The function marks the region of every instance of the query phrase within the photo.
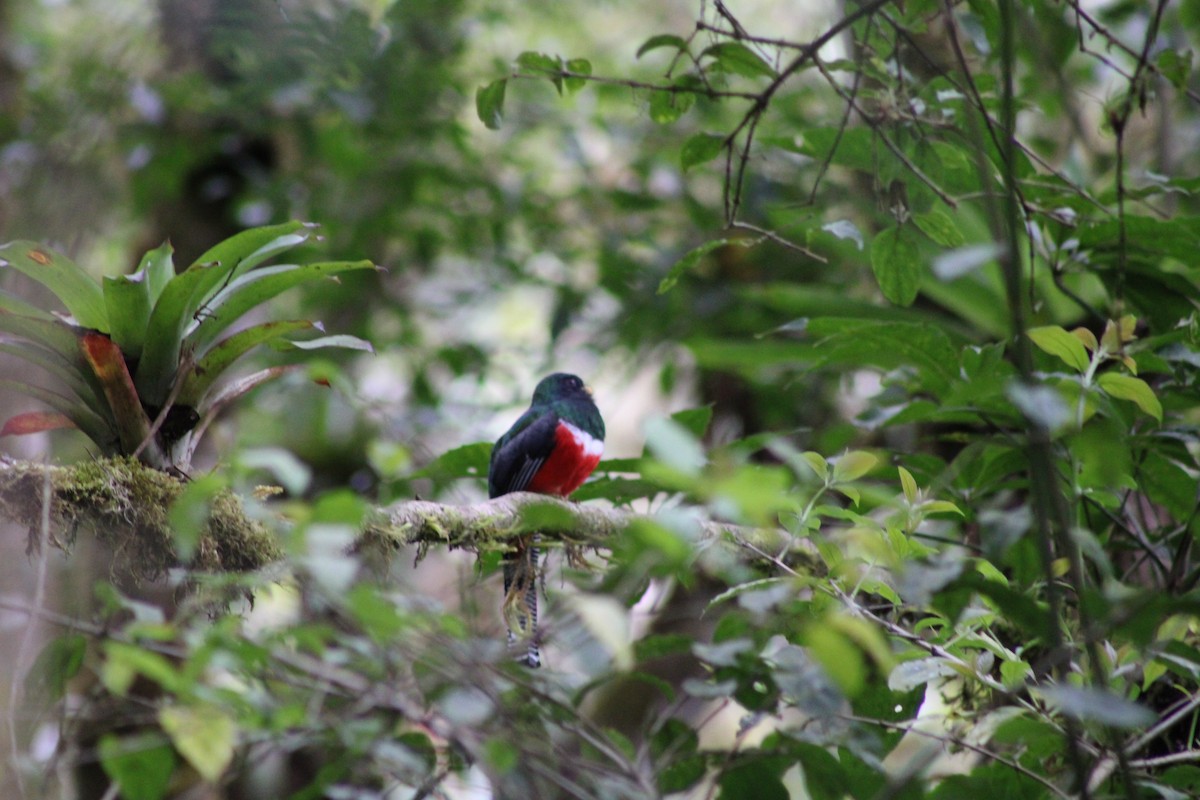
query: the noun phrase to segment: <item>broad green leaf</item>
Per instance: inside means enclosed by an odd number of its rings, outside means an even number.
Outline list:
[[[888,228],[876,235],[871,243],[870,254],[871,265],[879,286],[885,297],[894,304],[901,306],[910,306],[917,296],[923,271],[917,248],[900,226]]]
[[[102,769],[119,788],[121,800],[159,800],[165,796],[170,780],[175,768],[175,753],[159,734],[144,733],[121,737],[114,734],[104,734],[99,741],[98,752]]]
[[[958,248],[963,246],[965,242],[965,236],[949,214],[941,208],[935,208],[927,212],[913,214],[913,221],[920,230],[936,243],[946,248]]]
[[[114,453],[118,437],[108,421],[99,414],[77,400],[37,386],[19,381],[0,378],[0,388],[5,388],[30,397],[49,406],[68,418],[106,453]]]
[[[137,272],[146,275],[151,301],[151,308],[161,295],[166,286],[176,275],[173,259],[173,248],[169,241],[144,254]]]
[[[656,49],[668,47],[673,48],[678,51],[682,51],[687,49],[687,44],[685,40],[677,35],[669,34],[659,34],[651,37],[642,44],[637,51],[636,58],[641,58],[644,54]]]
[[[713,416],[713,408],[710,404],[692,409],[688,409],[673,413],[670,418],[684,427],[694,436],[698,439],[704,437]]]
[[[915,480],[909,471],[903,467],[898,467],[898,471],[902,486],[904,496],[909,504],[915,504],[918,499],[918,488]]]
[[[261,323],[239,331],[221,341],[211,348],[190,371],[179,394],[178,403],[196,407],[206,393],[231,364],[255,346],[301,331],[312,330],[317,327],[315,323],[305,320],[292,320]]]
[[[516,64],[519,69],[534,73],[542,73],[546,75],[561,96],[563,89],[563,80],[562,71],[564,66],[561,57],[531,51],[527,51],[520,54],[516,60]]]
[[[233,277],[242,274],[275,256],[312,239],[316,234],[314,224],[294,220],[285,223],[249,229],[238,233],[214,246],[201,255],[192,265],[218,263],[226,266]],[[203,303],[203,297],[197,303]]]
[[[828,481],[828,468],[826,459],[819,453],[812,451],[805,451],[801,455],[804,460],[822,481]]]
[[[194,322],[186,337],[187,346],[195,352],[203,354],[220,333],[243,317],[251,309],[287,290],[303,283],[353,270],[378,269],[371,261],[349,261],[320,262],[300,265],[280,265],[265,267],[237,278],[210,300],[198,321]]]
[[[109,328],[103,293],[98,282],[89,274],[65,256],[36,242],[18,240],[0,246],[0,267],[10,266],[46,286],[62,303],[80,326],[107,332]]]
[[[1037,347],[1047,353],[1056,356],[1079,373],[1084,373],[1088,368],[1090,361],[1083,343],[1075,336],[1058,326],[1045,326],[1027,330],[1027,334]]]
[[[1097,382],[1101,389],[1111,396],[1121,399],[1132,401],[1143,411],[1161,423],[1163,412],[1162,405],[1148,384],[1142,379],[1119,373],[1107,372],[1100,375]]]
[[[646,447],[658,460],[685,475],[697,475],[707,460],[700,442],[687,428],[672,419],[652,418],[645,423]]]
[[[207,782],[216,784],[232,761],[237,730],[235,721],[222,710],[214,706],[205,705],[185,706],[165,706],[160,710],[158,716],[160,724],[170,737],[176,749]]]
[[[860,450],[848,452],[837,459],[834,464],[833,479],[834,483],[854,481],[864,476],[878,464],[878,458],[872,453]]]
[[[775,78],[778,73],[760,56],[748,47],[738,42],[721,42],[705,48],[701,54],[700,58],[708,57],[713,58],[722,69],[748,78],[765,77]]]
[[[232,266],[226,267],[220,261],[198,262],[169,282],[152,309],[143,345],[143,353],[136,370],[135,381],[140,396],[147,405],[162,406],[177,376],[184,334],[200,307],[202,298],[226,279],[232,272]]]
[[[820,363],[853,365],[856,369],[868,364],[888,370],[903,365],[914,365],[924,390],[940,395],[958,380],[959,358],[958,350],[944,330],[931,324],[902,322],[878,322],[872,319],[827,317],[811,319],[807,332],[817,340],[811,349]]]
[[[685,91],[673,91],[661,90],[651,93],[649,103],[649,113],[651,120],[658,124],[669,124],[674,122],[678,119],[692,107],[695,101],[695,94]],[[687,144],[685,141],[684,149],[686,153]],[[686,170],[690,164],[685,164],[684,169]]]
[[[507,83],[507,79],[499,79],[487,85],[477,88],[475,98],[477,115],[488,129],[497,130],[501,127],[503,116],[503,108]]]
[[[83,406],[90,409],[102,408],[100,400],[101,394],[97,394],[98,382],[89,379],[89,370],[77,348],[72,363],[68,363],[62,356],[41,346],[27,341],[16,340],[8,342],[0,342],[0,352],[8,353],[39,367],[58,379],[73,392]]]
[[[1100,347],[1094,334],[1086,328],[1078,327],[1071,331],[1071,334],[1081,341],[1088,352],[1094,352]]]
[[[0,313],[9,313],[37,319],[43,321],[54,322],[58,320],[54,315],[26,301],[12,295],[0,289]]]
[[[413,474],[411,478],[425,477],[440,480],[459,478],[486,477],[493,445],[488,442],[479,442],[458,447],[448,451]]]
[[[152,306],[151,292],[148,275],[142,271],[132,275],[106,276],[103,280],[103,291],[112,338],[131,361],[140,358]]]
[[[768,760],[761,758],[726,769],[717,780],[721,791],[717,796],[718,800],[789,800],[791,794],[781,780],[781,768],[766,768],[762,762]],[[784,760],[776,758],[769,761],[780,762]]]
[[[682,145],[680,159],[681,167],[685,172],[692,167],[709,161],[717,157],[725,146],[726,137],[718,134],[698,133],[688,137]]]
[[[1171,82],[1177,90],[1182,90],[1186,89],[1192,67],[1193,52],[1189,49],[1183,49],[1179,50],[1165,49],[1157,56],[1157,65],[1159,72]]]
[[[567,60],[565,67],[566,71],[574,74],[573,76],[569,76],[564,79],[565,86],[568,91],[576,92],[583,88],[588,82],[586,76],[591,76],[593,70],[590,60],[581,58]]]

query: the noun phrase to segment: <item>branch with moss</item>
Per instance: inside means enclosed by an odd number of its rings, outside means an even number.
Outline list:
[[[128,458],[103,458],[67,467],[0,459],[0,517],[37,530],[43,515],[42,497],[50,497],[51,544],[67,551],[83,531],[114,551],[114,565],[138,579],[154,579],[178,563],[167,510],[186,485],[181,480]],[[638,524],[651,524],[651,517],[624,510],[575,503],[529,493],[518,493],[469,505],[448,505],[426,501],[410,501],[375,510],[365,526],[358,547],[390,549],[405,545],[458,547],[479,550],[497,548],[515,537],[538,531],[547,540],[587,546],[606,546],[619,534]],[[278,539],[262,521],[247,514],[239,495],[226,490],[215,497],[207,524],[200,538],[192,566],[206,571],[244,571],[258,569],[283,557]],[[748,541],[771,553],[786,545],[784,531],[749,528],[695,518],[693,533],[702,538],[730,535],[741,544]]]

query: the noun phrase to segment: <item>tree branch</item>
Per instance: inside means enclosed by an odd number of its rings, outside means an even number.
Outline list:
[[[152,580],[179,563],[166,512],[187,484],[131,459],[99,459],[72,466],[48,466],[44,464],[0,459],[0,517],[27,526],[35,535],[44,512],[43,487],[49,486],[50,544],[68,552],[80,530],[90,533],[115,552],[114,567],[138,579]],[[592,504],[584,505],[532,493],[518,493],[470,505],[449,505],[419,500],[403,502],[373,511],[356,546],[360,549],[442,545],[480,550],[502,548],[507,540],[537,531],[545,540],[604,547],[631,526],[653,523],[654,517]],[[239,496],[227,490],[214,499],[191,566],[207,571],[247,571],[261,568],[283,557],[279,541],[261,521],[247,514]],[[759,529],[711,521],[695,516],[692,531],[699,538],[712,539],[729,533],[739,542],[752,542],[766,551],[789,547],[793,539],[782,529]],[[31,539],[30,551],[38,549]]]

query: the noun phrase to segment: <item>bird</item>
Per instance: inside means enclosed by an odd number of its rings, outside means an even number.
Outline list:
[[[488,474],[489,497],[494,498],[515,492],[526,491],[566,498],[580,486],[598,465],[604,449],[605,425],[590,390],[578,376],[566,373],[554,373],[542,379],[536,386],[530,406],[495,443],[491,452]],[[541,665],[537,634],[537,573],[538,551],[534,544],[534,535],[518,539],[516,550],[505,555],[503,569],[505,598],[503,607],[510,651],[515,651],[517,662],[534,669]]]

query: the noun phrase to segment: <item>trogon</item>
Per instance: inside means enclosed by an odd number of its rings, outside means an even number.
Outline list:
[[[605,425],[588,389],[580,378],[572,374],[555,373],[541,380],[535,388],[531,405],[496,442],[491,453],[488,477],[489,497],[494,498],[513,492],[526,491],[566,498],[578,488],[597,466],[603,451]],[[537,578],[538,552],[530,535],[519,540],[515,551],[506,555],[503,564],[505,598],[504,613],[510,648],[517,649],[517,661],[531,667],[540,666],[537,632]]]

